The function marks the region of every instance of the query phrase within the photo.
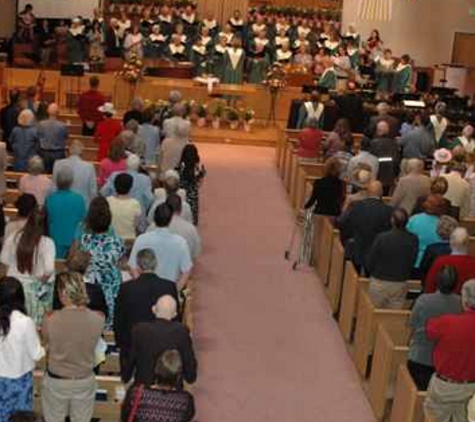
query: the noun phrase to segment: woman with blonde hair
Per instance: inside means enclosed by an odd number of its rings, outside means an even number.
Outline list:
[[[60,421],[69,416],[72,421],[89,421],[92,417],[97,386],[93,370],[95,363],[95,351],[104,328],[104,315],[87,308],[89,301],[82,274],[64,272],[57,275],[56,282],[60,301],[63,307],[47,316],[43,322],[42,331],[43,338],[48,349],[48,355],[47,370],[43,379],[41,395],[43,415],[47,421]]]
[[[14,160],[14,171],[26,171],[28,166],[28,160],[38,153],[39,145],[38,131],[35,125],[35,117],[32,111],[28,109],[23,109],[18,116],[17,126],[13,130],[10,136],[10,142],[13,150]]]
[[[53,184],[50,178],[43,174],[44,170],[44,164],[42,158],[36,155],[28,159],[28,173],[22,176],[19,181],[19,190],[21,193],[32,194],[36,199],[39,205],[43,205],[46,197],[53,189]]]

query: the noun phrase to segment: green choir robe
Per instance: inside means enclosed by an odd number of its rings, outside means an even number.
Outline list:
[[[313,118],[319,121],[319,127],[322,128],[323,126],[324,106],[322,102],[315,103],[311,101],[307,101],[302,104],[299,110],[298,118],[297,123],[297,129],[301,129],[305,127],[306,122],[308,118]]]
[[[318,86],[323,88],[327,88],[329,90],[335,90],[337,86],[337,77],[335,69],[333,67],[325,69],[325,70],[320,78],[318,82]]]
[[[348,56],[349,56],[352,69],[357,69],[359,65],[359,51],[356,49],[351,51],[349,49],[348,52]]]
[[[412,73],[412,68],[409,64],[405,65],[399,64],[394,75],[393,82],[393,91],[396,93],[405,93],[409,92],[411,87]]]
[[[86,53],[85,49],[86,45],[86,39],[83,33],[74,33],[74,34],[70,31],[68,31],[66,39],[67,50],[67,54],[68,62],[72,64],[75,63],[81,63],[85,61],[86,57]]]
[[[242,84],[243,80],[243,75],[245,58],[245,54],[243,48],[239,48],[235,50],[232,48],[228,48],[225,54],[224,59],[224,65],[223,78],[222,82],[228,84]]]
[[[253,53],[252,57],[248,59],[248,83],[261,84],[264,79],[265,79],[269,63],[268,57],[267,53],[264,51],[260,53]]]
[[[192,63],[193,61],[194,67],[194,76],[200,76],[206,73],[209,73],[208,68],[208,54],[206,46],[198,46],[196,45],[191,48],[190,55],[190,59]]]
[[[377,82],[377,90],[381,92],[389,92],[393,89],[394,67],[394,60],[390,59],[391,60],[386,60],[383,58],[377,62],[376,71],[378,84]]]
[[[226,48],[218,44],[214,48],[211,54],[212,62],[212,73],[222,81],[224,78],[224,67],[226,51]]]

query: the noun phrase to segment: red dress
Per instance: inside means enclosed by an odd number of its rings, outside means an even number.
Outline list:
[[[313,159],[318,157],[319,155],[321,144],[323,137],[323,132],[319,129],[309,128],[305,128],[301,133],[299,137],[299,142],[297,154],[300,158],[308,158]]]
[[[98,156],[97,160],[100,161],[107,156],[110,146],[111,142],[121,133],[122,129],[122,125],[121,121],[116,119],[106,118],[106,119],[98,123],[94,136],[95,142],[99,143],[99,147]]]

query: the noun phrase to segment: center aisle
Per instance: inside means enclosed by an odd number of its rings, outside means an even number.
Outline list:
[[[198,382],[194,390],[198,412],[197,421],[204,422],[373,422],[374,418],[336,324],[331,316],[325,295],[314,272],[307,270],[293,272],[283,257],[294,221],[281,181],[278,177],[274,161],[274,149],[268,148],[207,144],[198,144],[200,155],[209,172],[201,193],[202,215],[200,230],[204,244],[204,252],[197,270],[193,307],[195,340],[199,363]]]

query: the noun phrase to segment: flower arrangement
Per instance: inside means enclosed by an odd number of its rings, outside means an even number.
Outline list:
[[[262,83],[267,86],[271,92],[274,91],[276,92],[284,89],[287,83],[286,77],[287,73],[283,65],[278,63],[274,63],[266,74],[266,78]]]
[[[124,63],[122,70],[118,72],[118,76],[120,76],[126,81],[132,84],[136,84],[140,80],[142,79],[143,75],[143,63],[141,59],[136,55],[132,55],[129,60]]]

